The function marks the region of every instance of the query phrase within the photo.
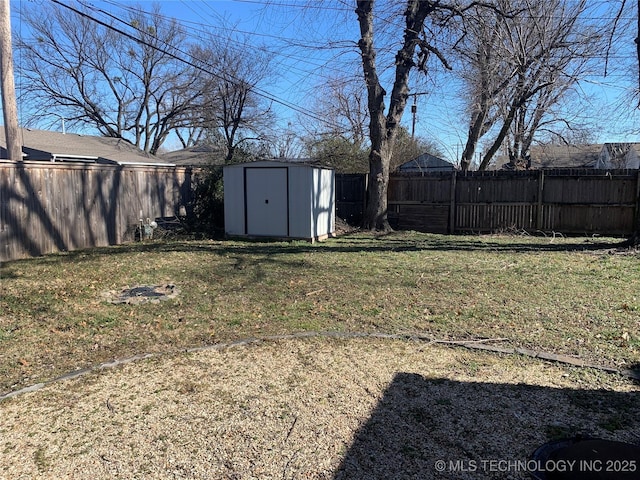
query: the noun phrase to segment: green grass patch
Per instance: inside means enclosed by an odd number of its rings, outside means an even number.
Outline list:
[[[0,269],[4,294],[0,297],[0,392],[48,379],[71,370],[138,353],[171,350],[260,335],[284,334],[312,330],[401,333],[417,332],[447,339],[506,338],[509,344],[582,357],[595,362],[626,367],[640,362],[640,259],[637,254],[613,255],[610,250],[616,240],[598,239],[599,244],[583,238],[556,239],[512,236],[446,236],[399,232],[387,235],[354,234],[314,244],[298,242],[190,241],[158,242],[88,250],[6,263]],[[101,292],[148,284],[174,283],[182,293],[175,299],[155,304],[113,305],[102,300]],[[481,365],[465,365],[470,374],[481,373]]]

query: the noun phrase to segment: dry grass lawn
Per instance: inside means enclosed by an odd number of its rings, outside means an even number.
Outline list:
[[[529,479],[523,466],[537,446],[554,437],[582,433],[637,443],[640,439],[640,388],[617,376],[515,356],[501,356],[457,348],[429,345],[416,341],[314,338],[273,341],[170,356],[160,356],[51,385],[40,391],[15,397],[0,404],[0,478],[5,479],[177,479],[430,479]],[[473,472],[459,470],[463,466],[476,468]]]
[[[551,352],[618,369],[634,369],[640,362],[640,256],[615,249],[615,239],[557,239],[514,236],[450,237],[403,232],[382,236],[351,234],[319,244],[272,242],[166,241],[84,251],[6,263],[0,267],[0,395],[117,358],[152,352],[152,357],[92,373],[0,401],[0,479],[174,479],[178,478],[243,479],[529,478],[522,466],[536,447],[550,439],[582,433],[636,443],[640,442],[640,386],[627,378],[596,370],[551,363],[534,359],[398,339],[317,337],[275,340],[229,346],[236,339],[320,331],[406,334],[446,340],[499,339],[498,346]],[[155,304],[111,304],[101,295],[107,290],[174,283],[180,292],[177,298]]]

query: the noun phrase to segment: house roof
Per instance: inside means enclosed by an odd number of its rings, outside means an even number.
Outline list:
[[[404,163],[398,167],[398,171],[403,172],[416,172],[439,171],[451,171],[457,169],[452,163],[428,153],[424,153],[414,159]]]
[[[166,161],[182,166],[195,166],[224,164],[225,153],[220,147],[209,145],[199,145],[195,146],[160,154],[159,157]]]
[[[531,169],[554,169],[573,168],[577,169],[590,168],[595,168],[604,144],[580,144],[578,145],[535,145],[530,148]],[[505,154],[497,157],[491,168],[495,170],[503,169],[509,162],[509,158]]]
[[[602,150],[603,144],[581,144],[579,145],[542,145],[532,146],[530,150],[531,164],[531,168],[594,168]]]
[[[23,154],[23,160],[50,161],[67,161],[109,163],[114,163],[122,165],[133,164],[170,165],[164,160],[143,151],[124,139],[48,131],[20,128]],[[7,158],[5,134],[4,128],[0,127],[0,158]]]
[[[627,159],[629,152],[633,150],[639,158],[640,156],[640,143],[632,142],[627,142],[625,143],[605,143],[604,145],[603,152],[606,151],[609,157],[607,163],[615,167],[624,168],[627,163]]]

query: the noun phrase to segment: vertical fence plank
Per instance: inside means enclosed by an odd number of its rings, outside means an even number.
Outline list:
[[[449,219],[448,232],[446,233],[453,234],[456,230],[456,223],[455,225],[456,217],[456,199],[457,177],[457,172],[453,171],[451,174],[450,192]]]
[[[640,175],[638,171],[561,170],[540,170],[519,172],[469,172],[455,174],[455,180],[450,174],[394,175],[390,178],[389,193],[389,217],[397,227],[437,233],[492,232],[505,230],[550,231],[574,234],[630,235],[640,220]],[[337,203],[340,210],[340,198]]]
[[[541,169],[538,175],[538,194],[536,209],[536,229],[542,232],[543,228],[543,203],[544,197],[545,171]]]
[[[131,224],[136,222],[139,205],[145,210],[145,216],[152,218],[170,216],[181,209],[185,210],[191,199],[191,188],[182,188],[191,183],[192,170],[188,168],[160,166],[118,166],[108,165],[32,162],[0,162],[0,261],[4,261],[55,252],[121,243],[126,240]]]

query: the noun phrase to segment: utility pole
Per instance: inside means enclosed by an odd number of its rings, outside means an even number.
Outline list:
[[[419,92],[415,93],[409,94],[409,96],[413,96],[413,105],[411,106],[412,118],[412,126],[411,137],[413,141],[415,134],[416,115],[417,111],[417,96],[420,95],[425,95],[429,93],[427,92]]]
[[[10,160],[18,161],[22,160],[22,149],[18,124],[17,104],[15,92],[15,87],[11,38],[10,11],[10,4],[9,0],[0,0],[0,67],[2,103],[4,118],[4,123],[7,153]]]

